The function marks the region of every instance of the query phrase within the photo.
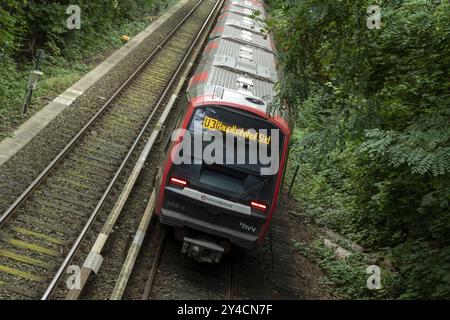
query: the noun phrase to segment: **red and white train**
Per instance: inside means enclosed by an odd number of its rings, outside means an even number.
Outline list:
[[[200,261],[219,262],[223,254],[229,251],[231,244],[246,248],[253,248],[263,240],[276,209],[288,154],[291,131],[291,121],[281,112],[268,115],[268,107],[275,95],[274,85],[278,80],[276,52],[272,37],[266,33],[264,19],[266,14],[262,2],[257,0],[231,0],[226,2],[211,33],[202,57],[188,88],[188,98],[176,127],[185,130],[168,146],[166,156],[157,176],[157,201],[155,211],[162,223],[176,228],[176,237],[184,242],[182,252]],[[198,137],[219,134],[237,139],[227,147],[234,150],[234,155],[222,161],[208,162],[191,148],[185,148],[180,152],[187,135]],[[270,149],[269,156],[277,162],[273,172],[263,174],[264,162],[260,159],[254,160],[249,154],[256,150]],[[177,152],[190,162],[174,163],[174,156]],[[208,145],[201,139],[200,150],[204,152]],[[243,143],[239,147],[238,140]]]

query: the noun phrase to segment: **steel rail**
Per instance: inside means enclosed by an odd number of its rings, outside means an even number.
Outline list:
[[[141,222],[136,232],[134,241],[130,247],[125,261],[123,265],[112,294],[111,293],[110,299],[115,300],[121,299],[123,295],[135,264],[144,238],[147,233],[150,220],[152,217],[152,212],[148,212],[148,210],[153,211],[156,202],[155,195],[155,189],[153,189],[148,205],[142,217]],[[162,115],[157,126],[147,144],[151,143],[152,146],[157,134],[161,133],[161,128],[166,121],[170,111],[171,111],[184,85],[193,66],[199,55],[201,49],[206,41],[208,35],[205,31],[206,29],[211,27],[213,14],[216,12],[217,8],[222,6],[223,0],[218,1],[201,28],[196,38],[188,51],[190,53],[185,57],[186,61],[189,57],[190,61],[184,69],[184,71],[173,94]],[[141,155],[146,159],[149,153]],[[157,259],[161,254],[158,248]]]
[[[120,175],[131,157],[157,111],[163,102],[177,77],[183,68],[199,37],[198,34],[186,53],[186,55],[180,63],[178,67],[154,108],[128,152],[97,205],[79,235],[51,282],[42,296],[41,300],[47,300],[57,285],[64,272],[81,244],[104,204],[112,189],[115,185]],[[155,53],[152,52],[152,57],[163,48],[163,47],[172,37],[175,33],[189,18],[196,10],[204,0],[199,0],[198,2],[191,10],[168,35],[157,48]],[[216,4],[209,15],[207,21],[211,18],[212,12],[214,12],[219,2],[218,0]],[[146,62],[150,61],[147,57]]]
[[[154,282],[156,277],[156,273],[158,269],[162,255],[163,250],[165,243],[167,239],[167,227],[163,227],[162,234],[159,241],[155,257],[153,262],[152,267],[149,273],[149,276],[145,285],[144,293],[143,294],[141,298],[141,300],[149,300],[149,299]]]
[[[114,100],[123,90],[142,70],[155,55],[160,52],[165,44],[171,39],[173,35],[179,28],[195,10],[203,0],[200,0],[196,5],[177,25],[162,41],[139,66],[112,95],[95,114],[59,153],[47,166],[30,184],[23,192],[0,217],[0,228],[12,214],[29,196],[33,191],[46,177],[85,134],[95,122],[99,119]]]
[[[156,194],[155,189],[153,189],[149,201],[140,221],[139,225],[133,238],[133,241],[129,248],[124,264],[123,264],[115,285],[113,291],[110,296],[110,300],[121,300],[126,289],[129,279],[131,275],[146,235],[152,218],[156,200]]]

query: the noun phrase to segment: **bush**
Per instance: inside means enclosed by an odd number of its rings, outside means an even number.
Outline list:
[[[450,116],[450,26],[450,1],[407,0],[403,1],[379,1],[382,11],[382,29],[369,30],[366,25],[366,9],[373,1],[333,1],[313,0],[297,1],[280,0],[272,2],[274,10],[268,24],[275,35],[280,49],[280,61],[287,75],[281,82],[279,97],[287,100],[297,116],[297,129],[302,136],[293,146],[291,161],[300,164],[300,178],[295,190],[308,214],[314,215],[319,222],[336,229],[374,252],[379,251],[389,256],[402,277],[397,292],[399,298],[450,298],[450,132],[448,128]]]

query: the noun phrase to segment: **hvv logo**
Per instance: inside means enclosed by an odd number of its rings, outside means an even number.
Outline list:
[[[243,222],[240,222],[240,224],[241,228],[245,231],[250,231],[254,233],[255,231],[256,233],[256,227],[254,227],[250,226]]]

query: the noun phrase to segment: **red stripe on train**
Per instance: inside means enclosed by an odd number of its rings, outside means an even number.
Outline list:
[[[205,82],[208,78],[208,72],[204,72],[196,74],[191,78],[190,85],[194,85],[196,84]]]
[[[208,44],[205,48],[204,52],[206,53],[210,51],[211,50],[218,48],[219,45],[218,42],[212,42]]]
[[[213,29],[211,33],[211,35],[215,34],[216,33],[222,33],[224,31],[224,27],[217,27]]]

